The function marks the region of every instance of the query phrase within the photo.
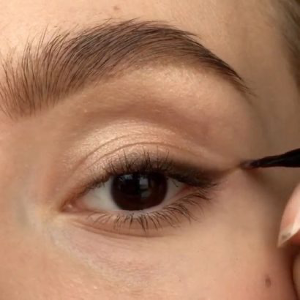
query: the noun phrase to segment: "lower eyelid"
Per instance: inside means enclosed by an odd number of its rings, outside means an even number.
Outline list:
[[[151,212],[136,214],[131,218],[134,214],[128,215],[118,212],[111,213],[99,212],[87,212],[71,213],[71,217],[76,225],[84,228],[90,231],[101,234],[117,234],[139,236],[159,236],[166,230],[170,234],[174,234],[174,230],[182,226],[187,221],[189,225],[193,221],[199,221],[198,214],[203,212],[204,205],[211,200],[198,188],[193,188],[193,191],[171,204],[166,206],[162,209],[155,212]]]

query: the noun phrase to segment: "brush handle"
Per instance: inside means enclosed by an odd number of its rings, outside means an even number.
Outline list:
[[[276,167],[284,167],[295,168],[300,167],[300,149],[297,149],[290,151],[281,155],[278,155],[265,157],[261,159],[250,161],[243,164],[243,167],[247,169],[261,168]]]

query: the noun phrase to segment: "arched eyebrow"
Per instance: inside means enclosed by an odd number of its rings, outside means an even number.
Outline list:
[[[176,28],[163,22],[153,21],[140,21],[134,19],[120,22],[108,20],[100,25],[78,30],[76,28],[68,31],[56,30],[48,39],[46,29],[38,39],[28,40],[21,56],[16,58],[12,52],[2,63],[2,75],[0,79],[0,110],[13,119],[32,116],[44,109],[49,109],[67,97],[92,84],[97,84],[149,64],[161,66],[165,64],[178,64],[193,68],[200,68],[213,71],[234,86],[237,90],[245,95],[249,95],[250,91],[241,76],[230,66],[202,44],[196,40],[196,35]]]

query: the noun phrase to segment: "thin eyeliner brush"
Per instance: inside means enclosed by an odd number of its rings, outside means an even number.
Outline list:
[[[261,159],[248,161],[242,163],[241,166],[244,169],[268,168],[271,167],[282,167],[295,168],[300,167],[300,148],[285,153],[280,155],[271,156],[265,157]]]

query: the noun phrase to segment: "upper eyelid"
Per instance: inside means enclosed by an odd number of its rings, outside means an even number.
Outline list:
[[[163,173],[167,175],[172,175],[181,173],[183,179],[188,169],[190,174],[192,174],[195,179],[194,183],[196,186],[199,182],[199,179],[203,180],[204,179],[212,181],[213,179],[218,177],[217,174],[210,170],[206,170],[201,167],[195,166],[191,164],[184,163],[173,157],[170,157],[170,152],[166,151],[160,154],[143,149],[143,152],[139,154],[135,153],[132,155],[128,155],[124,150],[122,154],[118,154],[118,159],[111,159],[107,165],[104,169],[108,177],[109,175],[118,173],[120,174],[128,172],[145,172],[158,170]]]
[[[127,172],[148,171],[157,169],[165,172],[166,175],[169,175],[178,180],[194,186],[210,188],[216,186],[219,182],[221,174],[208,171],[198,167],[177,162],[175,158],[169,159],[169,154],[160,155],[154,152],[148,152],[144,150],[141,154],[134,153],[132,156],[123,152],[123,156],[119,155],[115,162],[106,162],[107,166],[103,168],[104,173],[99,174],[94,169],[89,172],[89,179],[78,187],[71,197],[73,199],[81,197],[90,190],[100,185],[104,182],[111,176]],[[66,202],[72,201],[70,198]],[[159,163],[155,162],[158,158]]]

